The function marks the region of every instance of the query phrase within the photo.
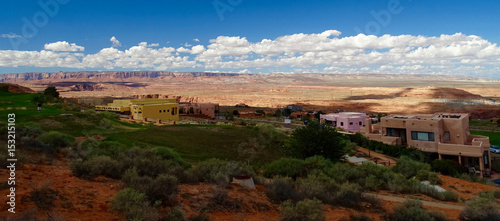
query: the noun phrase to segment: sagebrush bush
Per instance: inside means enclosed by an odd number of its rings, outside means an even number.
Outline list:
[[[397,164],[391,169],[394,171],[401,174],[407,178],[410,178],[415,176],[419,173],[430,172],[431,166],[428,164],[413,160],[408,157],[404,156],[399,159],[399,160]]]
[[[476,197],[467,202],[465,207],[460,214],[459,217],[460,220],[500,220],[500,214],[497,203],[493,200],[486,197]]]
[[[57,149],[70,146],[74,140],[72,136],[64,134],[59,132],[53,131],[39,135],[38,140],[44,144],[52,148]]]
[[[294,189],[293,185],[293,181],[289,178],[276,178],[272,180],[272,182],[268,185],[267,189],[266,194],[272,202],[276,203],[280,203],[286,200],[291,200],[296,201],[300,199],[300,197],[296,190]]]
[[[169,221],[185,221],[186,219],[184,210],[181,207],[177,206],[175,207],[173,207],[169,213],[164,217],[164,220]]]
[[[292,158],[282,158],[272,162],[266,166],[263,172],[263,175],[268,178],[276,176],[291,177],[298,177],[303,176],[305,172],[304,169],[305,163],[303,160]]]
[[[210,159],[200,163],[194,170],[195,175],[200,179],[199,181],[216,184],[220,186],[225,187],[231,182],[233,176],[243,174],[247,174],[255,178],[255,174],[252,168],[240,162],[232,161],[228,161],[217,159]]]
[[[294,205],[293,201],[288,200],[284,202],[280,205],[280,221],[295,221],[299,220],[304,221],[318,221],[325,220],[325,215],[321,201],[316,199],[307,199],[298,202]]]
[[[116,196],[111,200],[111,203],[113,210],[118,211],[124,214],[127,220],[141,220],[150,221],[157,220],[159,216],[158,211],[150,205],[150,203],[147,199],[146,195],[135,190],[130,188],[126,188],[118,192]]]
[[[421,202],[417,200],[412,200],[410,199],[397,206],[393,209],[393,212],[387,215],[387,220],[394,221],[430,221],[434,220],[429,213],[429,212],[424,209]]]
[[[147,176],[139,176],[136,168],[135,167],[125,171],[122,177],[122,181],[124,182],[126,186],[134,189],[142,193],[146,194],[148,200],[152,203],[160,202],[164,205],[172,205],[175,201],[174,197],[178,190],[178,179],[174,176],[167,174],[163,174],[159,175],[155,178]]]
[[[345,207],[351,208],[355,208],[360,206],[362,192],[360,191],[360,187],[358,184],[346,182],[340,185],[340,189],[335,193],[335,203],[338,205]]]
[[[72,171],[74,176],[84,178],[93,178],[99,176],[105,176],[110,178],[117,179],[121,177],[122,173],[122,168],[119,162],[113,159],[108,156],[95,156],[87,160],[76,159],[71,162],[70,167]]]
[[[100,111],[96,113],[98,114],[97,115],[106,119],[113,120],[119,120],[119,115],[116,113],[111,112],[107,111]]]
[[[311,199],[315,198],[319,199],[324,203],[334,203],[335,199],[335,192],[339,189],[338,185],[333,179],[322,173],[315,174],[311,174],[306,178],[300,178],[296,181],[295,185],[298,192],[302,198],[307,198]]]

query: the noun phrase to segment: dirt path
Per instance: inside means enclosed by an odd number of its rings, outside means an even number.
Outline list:
[[[464,209],[464,206],[450,204],[437,202],[426,201],[420,200],[424,206],[434,207],[439,208],[447,209],[462,210]],[[401,203],[409,199],[407,198],[393,196],[385,195],[370,193],[363,193],[370,196],[376,197],[382,200],[395,202],[399,202]]]

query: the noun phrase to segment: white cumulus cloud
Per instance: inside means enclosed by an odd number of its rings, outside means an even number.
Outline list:
[[[57,51],[84,51],[84,47],[76,45],[75,43],[69,43],[65,41],[57,41],[59,42],[49,43],[44,45],[44,49],[46,50]]]
[[[243,36],[220,36],[210,40],[208,44],[200,44],[193,46],[187,43],[178,48],[168,47],[159,47],[158,43],[150,44],[143,42],[124,50],[118,50],[119,42],[114,36],[110,39],[114,47],[104,48],[93,54],[73,53],[77,51],[84,51],[83,47],[63,41],[46,44],[43,51],[22,51],[0,50],[0,66],[9,67],[23,66],[46,67],[98,68],[114,69],[119,68],[165,70],[180,68],[190,68],[194,71],[218,70],[232,72],[255,70],[262,72],[305,72],[309,71],[331,73],[397,73],[420,74],[442,74],[499,77],[500,63],[500,49],[498,45],[476,35],[457,34],[434,36],[410,35],[386,35],[380,36],[359,34],[354,36],[341,36],[342,32],[335,30],[327,30],[320,33],[299,33],[280,36],[274,39],[263,39],[252,42]]]
[[[119,42],[115,36],[112,36],[110,40],[112,43],[112,47],[120,47],[121,45],[120,40]]]

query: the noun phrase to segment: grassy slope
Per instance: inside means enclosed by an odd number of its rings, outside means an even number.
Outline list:
[[[63,111],[52,106],[46,105],[42,106],[43,111],[37,112],[37,104],[31,102],[31,100],[35,94],[25,94],[4,92],[0,92],[0,116],[2,116],[2,121],[6,121],[7,115],[11,113],[15,113],[17,121],[22,122],[26,122],[33,121],[33,117],[43,117],[62,114]]]
[[[246,157],[240,156],[238,149],[240,145],[247,147],[251,145],[244,145],[257,143],[263,147],[263,151],[257,151],[258,155],[255,160],[258,163],[269,162],[285,155],[282,147],[268,139],[262,138],[259,140],[258,132],[253,129],[245,127],[202,125],[173,125],[171,126],[153,127],[145,130],[135,131],[119,134],[115,134],[108,137],[108,140],[112,140],[132,146],[137,145],[164,146],[172,148],[182,156],[182,158],[191,163],[199,162],[211,158],[216,158],[246,161]]]
[[[49,105],[44,105],[41,112],[36,111],[37,105],[30,101],[35,94],[24,94],[0,92],[0,121],[6,122],[8,113],[16,113],[16,124],[35,124],[44,131],[57,131],[75,136],[93,135],[95,134],[107,136],[109,140],[117,141],[130,147],[143,145],[152,146],[164,146],[172,148],[188,161],[194,163],[211,158],[231,159],[247,161],[247,157],[239,155],[238,146],[242,145],[246,147],[257,144],[263,148],[254,161],[261,163],[271,161],[285,155],[282,146],[271,140],[259,136],[259,132],[251,128],[243,127],[204,125],[182,125],[155,127],[150,127],[139,124],[128,123],[115,120],[110,121],[94,114],[83,113],[71,111],[65,111]],[[69,113],[72,115],[60,115],[64,113]]]

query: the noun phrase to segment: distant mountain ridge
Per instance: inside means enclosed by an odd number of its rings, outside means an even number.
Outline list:
[[[82,71],[80,72],[55,72],[51,73],[43,72],[14,73],[4,74],[0,74],[0,82],[13,82],[32,81],[50,79],[58,80],[69,79],[92,79],[96,78],[101,79],[116,79],[139,78],[184,77],[240,77],[260,79],[271,78],[299,78],[322,79],[372,79],[405,80],[427,80],[468,81],[493,82],[500,82],[500,80],[494,79],[478,78],[462,76],[440,75],[425,75],[403,74],[329,74],[315,73],[285,74],[281,73],[259,74],[222,73],[206,72],[177,72],[155,71],[108,71],[104,72],[100,71]]]
[[[11,74],[0,74],[0,82],[30,81],[33,80],[56,79],[66,79],[89,78],[107,78],[122,79],[135,77],[140,78],[147,78],[170,77],[195,77],[204,76],[208,77],[231,76],[237,76],[240,74],[228,73],[222,73],[200,72],[174,72],[152,71],[111,71],[107,72],[93,71],[83,71],[81,72],[55,72],[51,73],[39,72],[17,73]]]

